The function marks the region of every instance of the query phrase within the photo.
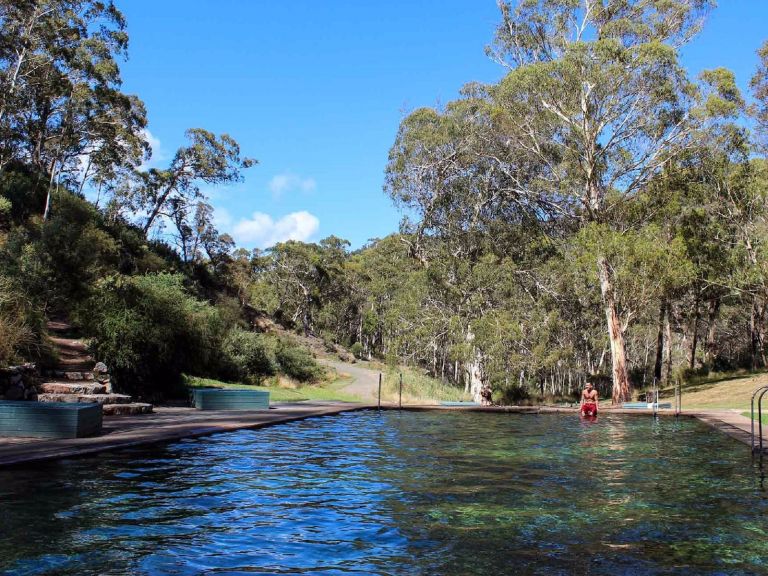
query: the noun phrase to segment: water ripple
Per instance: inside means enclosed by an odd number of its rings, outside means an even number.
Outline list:
[[[585,426],[572,417],[477,414],[383,413],[367,412],[306,420],[255,431],[242,431],[23,470],[0,472],[0,570],[16,575],[378,574],[438,575],[497,574],[768,574],[768,503],[741,445],[694,422],[602,416],[598,425]]]

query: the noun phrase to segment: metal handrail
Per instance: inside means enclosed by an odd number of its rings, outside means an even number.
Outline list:
[[[768,393],[768,385],[764,385],[756,389],[753,393],[751,399],[751,409],[750,413],[751,421],[751,447],[753,454],[756,450],[755,439],[755,398],[759,393],[758,404],[758,420],[759,442],[759,450],[762,457],[763,451],[762,417],[762,399],[765,394]]]

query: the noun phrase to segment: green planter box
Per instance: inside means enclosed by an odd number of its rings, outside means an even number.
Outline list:
[[[193,402],[196,409],[203,410],[265,410],[269,409],[269,392],[256,390],[234,390],[212,389],[195,389],[193,392]]]
[[[76,438],[96,435],[101,432],[103,416],[101,404],[92,403],[45,403],[29,401],[0,401],[0,436],[62,438]]]

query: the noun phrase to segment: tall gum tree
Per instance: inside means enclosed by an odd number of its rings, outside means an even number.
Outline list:
[[[678,62],[678,49],[696,34],[712,2],[705,0],[522,0],[516,3],[500,3],[502,21],[488,53],[510,71],[492,93],[496,104],[495,123],[506,148],[541,168],[532,182],[521,182],[519,194],[542,198],[564,218],[572,220],[576,227],[598,224],[621,233],[621,224],[613,222],[617,206],[631,199],[657,173],[690,142],[692,105],[697,91]],[[606,253],[598,253],[596,263],[612,357],[613,403],[623,402],[630,394],[624,331],[613,264]],[[499,167],[506,169],[503,157]]]
[[[113,3],[93,0],[0,0],[0,171],[14,161],[33,165],[42,173],[48,173],[51,183],[63,179],[78,182],[81,189],[90,178],[102,181],[115,179],[118,171],[135,169],[150,151],[145,137],[146,117],[144,107],[139,99],[122,93],[118,61],[127,54],[128,39],[123,16]],[[44,211],[44,219],[49,216],[51,199],[50,189]]]

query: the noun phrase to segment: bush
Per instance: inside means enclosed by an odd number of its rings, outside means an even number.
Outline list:
[[[361,343],[360,342],[356,342],[351,346],[350,351],[357,359],[363,359],[363,347]]]
[[[36,323],[39,330],[39,320],[35,323],[34,312],[28,304],[22,300],[19,292],[8,278],[0,277],[0,367],[4,367],[21,358],[30,359],[31,348],[35,341],[35,334],[32,328]]]
[[[209,304],[198,300],[185,289],[182,276],[171,273],[133,277],[115,276],[99,282],[94,296],[90,298],[80,315],[88,332],[93,336],[91,347],[97,358],[107,364],[119,390],[152,399],[175,394],[182,391],[181,372],[208,374],[218,366],[224,328],[217,310]]]
[[[530,392],[524,387],[517,385],[512,385],[501,390],[500,398],[496,402],[502,405],[519,405],[528,402],[531,397]]]
[[[281,371],[287,375],[301,382],[307,382],[320,379],[323,375],[323,370],[317,363],[307,350],[299,347],[293,343],[285,340],[279,340],[276,350],[276,358]]]
[[[234,329],[229,332],[222,345],[222,354],[225,364],[225,376],[234,380],[258,382],[265,376],[270,376],[276,374],[278,367],[278,362],[276,356],[276,341],[268,336],[253,332],[249,332],[239,329]]]

